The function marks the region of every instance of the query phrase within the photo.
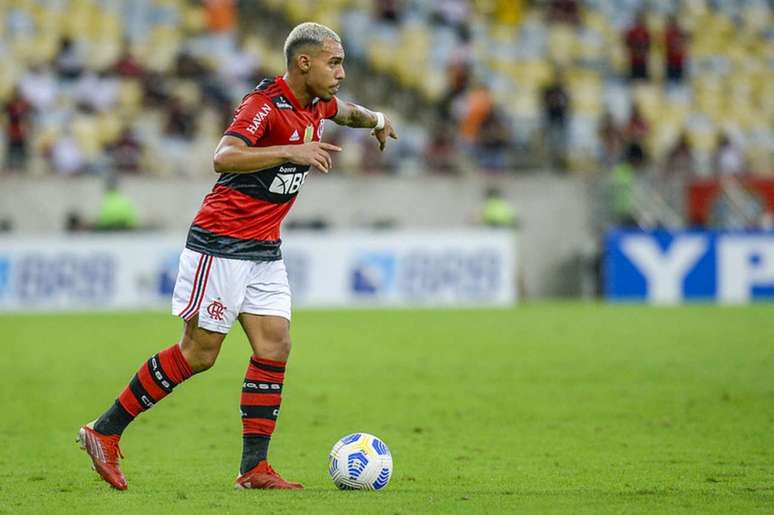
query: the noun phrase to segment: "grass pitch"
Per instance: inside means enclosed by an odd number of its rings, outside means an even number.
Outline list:
[[[122,440],[129,491],[117,493],[96,477],[85,454],[73,443],[77,428],[107,407],[146,358],[179,337],[180,322],[164,313],[0,316],[3,369],[0,396],[0,513],[428,513],[587,512],[591,513],[774,512],[774,310],[771,306],[659,308],[570,304],[537,304],[509,310],[433,311],[298,311],[293,326],[294,349],[286,381],[283,408],[270,453],[272,464],[288,478],[306,483],[306,490],[293,492],[233,491],[240,456],[241,428],[238,410],[240,387],[249,354],[246,340],[238,328],[228,338],[216,367],[186,383],[129,427]],[[327,451],[340,436],[355,431],[373,432],[388,442],[396,465],[390,486],[383,492],[338,492],[327,476]]]

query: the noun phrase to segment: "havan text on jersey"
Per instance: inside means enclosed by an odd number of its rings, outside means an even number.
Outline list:
[[[256,134],[261,124],[265,118],[270,114],[271,108],[268,104],[264,104],[256,113],[253,118],[250,124],[246,129],[250,134]]]

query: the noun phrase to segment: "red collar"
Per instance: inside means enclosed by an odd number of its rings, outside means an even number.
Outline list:
[[[296,110],[303,111],[307,111],[312,109],[315,103],[314,99],[310,103],[308,107],[304,108],[300,103],[282,76],[277,76],[275,80],[281,89],[283,93],[288,100],[293,106]]]

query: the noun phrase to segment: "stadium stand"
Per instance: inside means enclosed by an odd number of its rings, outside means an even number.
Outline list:
[[[208,175],[211,149],[237,100],[263,75],[281,73],[284,64],[280,49],[283,35],[297,22],[313,18],[340,31],[346,42],[350,77],[346,87],[356,97],[392,114],[402,129],[402,140],[381,157],[360,133],[331,129],[328,136],[346,147],[339,166],[351,173],[452,173],[549,168],[579,173],[607,171],[638,151],[655,174],[706,178],[728,170],[765,176],[774,173],[774,95],[770,94],[774,53],[771,10],[766,0],[586,0],[451,0],[432,2],[413,0],[330,0],[322,12],[312,0],[241,2],[234,0],[18,0],[4,6],[0,34],[0,103],[3,107],[3,135],[0,152],[6,173],[43,174],[102,174],[115,168],[125,173],[187,177]],[[669,174],[677,146],[682,164]],[[646,197],[666,188],[663,182],[647,189]]]

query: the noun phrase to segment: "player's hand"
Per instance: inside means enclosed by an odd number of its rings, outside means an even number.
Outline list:
[[[391,120],[385,115],[385,123],[383,128],[379,130],[374,129],[371,133],[378,140],[380,151],[383,151],[386,145],[387,139],[389,137],[397,140],[398,136],[396,131],[393,126]]]
[[[307,165],[316,167],[324,173],[328,173],[332,166],[332,158],[329,152],[340,152],[342,148],[328,143],[320,142],[311,142],[299,145],[293,145],[289,147],[290,158],[289,160],[293,163],[301,165]]]

